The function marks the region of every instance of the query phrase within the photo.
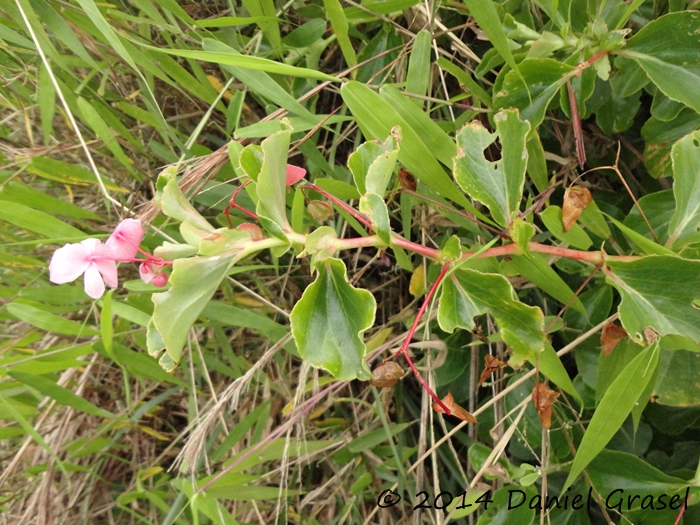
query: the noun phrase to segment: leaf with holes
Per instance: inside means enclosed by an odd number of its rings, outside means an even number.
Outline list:
[[[527,160],[526,137],[530,129],[529,123],[520,120],[518,110],[503,110],[494,117],[496,124],[496,133],[492,134],[477,121],[467,124],[457,135],[458,150],[454,162],[454,175],[457,182],[471,197],[482,202],[489,208],[494,219],[499,225],[506,226],[511,222],[514,212],[518,210],[523,190]],[[489,162],[484,155],[484,151],[499,137],[502,148],[502,158],[496,162]]]
[[[518,301],[512,287],[506,278],[500,275],[482,273],[472,269],[459,269],[443,281],[443,288],[438,310],[438,321],[442,329],[451,333],[455,328],[474,329],[473,317],[486,313],[493,316],[500,329],[504,342],[513,348],[513,356],[509,364],[515,366],[538,355],[543,351],[545,342],[543,314],[539,308],[528,306]]]

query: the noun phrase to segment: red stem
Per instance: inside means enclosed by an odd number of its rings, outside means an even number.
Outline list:
[[[430,387],[418,371],[408,353],[408,348],[419,323],[432,298],[441,282],[449,269],[448,265],[444,265],[440,273],[428,293],[416,316],[412,325],[408,332],[403,344],[397,352],[387,358],[384,362],[392,359],[400,354],[402,354],[415,375],[429,394],[434,400],[444,411],[448,416],[453,412],[445,405]]]
[[[238,194],[246,185],[250,183],[250,179],[248,179],[235,190],[228,204],[223,213],[226,215],[229,225],[231,229],[233,228],[231,220],[229,213],[231,208],[237,209],[241,211],[249,216],[253,219],[257,221],[258,217],[255,213],[251,212],[235,202]]]

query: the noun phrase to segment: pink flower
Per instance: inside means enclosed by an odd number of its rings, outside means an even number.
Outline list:
[[[134,259],[139,249],[144,232],[139,219],[124,219],[118,225],[112,234],[107,240],[105,244],[106,248],[112,253],[114,260],[124,262],[128,262]]]
[[[304,178],[307,172],[304,168],[298,167],[287,163],[286,170],[286,186],[290,186],[294,184]]]
[[[69,244],[55,251],[49,264],[50,281],[56,284],[61,284],[73,281],[85,273],[85,291],[92,299],[98,299],[103,295],[105,288],[105,282],[112,287],[117,287],[118,283],[116,264],[111,250],[97,239],[89,238],[78,244]]]
[[[162,268],[166,265],[152,262],[143,262],[139,268],[139,273],[142,280],[146,283],[151,283],[157,287],[162,287],[166,285],[168,281],[168,275],[162,272]]]

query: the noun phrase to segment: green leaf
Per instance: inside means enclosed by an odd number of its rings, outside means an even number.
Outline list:
[[[54,400],[61,405],[67,406],[90,415],[108,418],[114,418],[114,415],[97,407],[85,399],[77,395],[71,391],[57,384],[52,380],[44,376],[14,371],[9,371],[8,375]]]
[[[375,193],[368,192],[360,199],[360,212],[366,215],[370,221],[375,232],[383,242],[390,246],[391,242],[391,231],[387,207],[382,197]]]
[[[549,186],[547,166],[545,157],[545,153],[538,133],[530,133],[527,142],[528,158],[527,171],[539,192],[544,192]]]
[[[700,130],[688,135],[673,145],[671,153],[674,176],[673,190],[676,203],[675,211],[669,225],[669,243],[679,240],[697,231],[700,223],[700,177],[698,177],[698,168],[700,164]]]
[[[700,55],[697,51],[700,47],[700,13],[696,11],[683,11],[664,15],[646,25],[628,41],[626,47],[620,53],[638,63],[644,70],[652,81],[669,98],[683,103],[700,113],[700,73],[697,68],[700,64]]]
[[[244,6],[252,16],[262,18],[257,23],[273,49],[278,49],[281,45],[281,39],[279,25],[276,16],[276,9],[273,0],[241,0]]]
[[[585,207],[578,219],[578,222],[592,233],[597,236],[603,239],[607,239],[611,236],[611,232],[603,214],[598,207],[594,199]]]
[[[566,304],[574,295],[573,291],[547,262],[547,258],[541,254],[533,254],[533,258],[529,258],[522,256],[512,256],[509,261],[504,261],[501,265],[505,272],[509,274],[517,274],[521,275],[563,304]],[[578,298],[574,298],[570,306],[585,315],[585,309]]]
[[[528,123],[520,120],[517,110],[503,110],[494,117],[496,124],[496,133],[492,134],[477,121],[467,124],[457,135],[458,150],[454,162],[454,175],[457,182],[469,195],[485,204],[490,210],[495,221],[502,226],[508,225],[518,209],[523,190],[527,160],[526,137],[530,127]],[[496,162],[489,162],[484,156],[484,150],[494,142],[498,136],[502,147],[502,159]]]
[[[659,404],[680,407],[695,407],[700,406],[700,390],[697,383],[700,376],[700,352],[693,352],[685,350],[677,350],[669,353],[672,354],[662,361],[666,361],[653,390],[654,402]]]
[[[258,198],[257,212],[259,216],[265,217],[273,221],[281,230],[286,231],[290,229],[286,213],[286,169],[291,131],[287,130],[272,135],[263,141],[261,145],[264,157],[257,183],[256,190]]]
[[[14,202],[2,201],[0,208],[0,219],[4,220],[18,227],[40,235],[47,238],[73,240],[77,242],[88,237],[83,232],[56,218],[41,211]]]
[[[344,12],[340,4],[339,0],[323,0],[327,15],[337,39],[342,53],[348,67],[352,67],[357,65],[357,57],[352,43],[350,40],[348,32],[349,26]]]
[[[406,79],[406,91],[415,94],[423,96],[427,95],[430,79],[430,75],[432,35],[429,31],[421,30],[416,35],[413,42],[413,46],[411,51]],[[419,99],[414,99],[413,103],[419,107],[423,107],[423,101]]]
[[[450,62],[445,57],[439,57],[436,64],[442,69],[453,75],[463,87],[477,99],[482,102],[485,107],[492,107],[492,101],[491,96],[472,79],[472,77],[458,66]]]
[[[362,333],[373,325],[375,315],[376,303],[370,291],[355,288],[349,284],[344,263],[340,259],[328,258],[316,263],[317,278],[305,291],[291,313],[291,328],[300,356],[315,367],[327,369],[338,380],[347,381],[358,378],[368,379],[369,373],[364,358],[366,347],[362,339]]]
[[[316,70],[298,67],[250,55],[241,55],[232,48],[222,43],[212,39],[204,39],[203,47],[212,51],[185,50],[162,47],[157,47],[141,44],[145,48],[156,52],[219,64],[223,66],[229,66],[237,68],[261,71],[274,74],[313,79],[324,81],[339,82],[339,79]]]
[[[383,141],[375,140],[365,142],[348,157],[348,167],[351,171],[356,185],[360,193],[372,192],[384,197],[390,179],[396,164],[399,153],[401,137],[401,130],[398,126],[393,128],[387,139]]]
[[[543,351],[539,357],[538,363],[539,369],[546,377],[564,391],[576,399],[583,408],[584,403],[578,392],[575,388],[571,380],[567,371],[558,355],[549,342],[546,342]]]
[[[456,328],[473,329],[475,316],[487,313],[491,314],[498,325],[504,342],[512,347],[514,363],[521,363],[538,355],[543,351],[546,340],[544,334],[544,316],[539,308],[527,306],[517,300],[514,290],[506,278],[500,275],[482,273],[472,269],[458,269],[443,281],[443,287],[438,310],[438,321],[442,329],[450,333]]]
[[[173,264],[173,270],[169,280],[171,287],[167,292],[153,294],[152,299],[154,303],[153,323],[160,336],[169,356],[176,365],[179,361],[182,349],[187,339],[188,332],[202,311],[210,301],[234,261],[234,256],[215,256],[213,257],[199,257],[175,260]]]
[[[651,327],[661,335],[677,335],[688,336],[700,343],[700,311],[693,302],[700,299],[700,261],[665,255],[652,255],[629,262],[608,260],[603,269],[609,283],[616,287],[622,298],[619,308],[620,319],[625,330],[634,338],[641,340],[644,328]]]
[[[520,249],[523,255],[530,257],[531,255],[529,244],[530,241],[535,234],[535,229],[533,225],[519,218],[516,218],[511,225],[510,230],[510,235],[514,242]]]
[[[603,449],[616,433],[630,413],[653,375],[659,359],[659,344],[658,340],[638,354],[624,369],[610,386],[601,400],[590,422],[575,456],[568,478],[562,490],[569,488],[578,476]]]
[[[199,229],[210,232],[215,229],[209,223],[192,205],[187,198],[182,192],[175,177],[170,178],[166,175],[160,175],[159,180],[167,181],[160,197],[156,199],[159,203],[164,214],[179,221],[187,222]]]
[[[13,302],[7,305],[7,311],[11,314],[19,319],[43,330],[59,334],[81,336],[91,336],[98,335],[97,331],[90,327],[78,322],[70,320],[40,309],[30,305],[17,302]]]
[[[674,252],[663,246],[655,242],[622,223],[610,216],[608,216],[612,223],[631,241],[645,254],[650,255],[675,255]]]
[[[86,100],[82,97],[78,97],[78,106],[84,120],[92,129],[98,138],[102,140],[112,153],[128,170],[133,172],[132,163],[122,149],[113,132],[91,103]]]
[[[529,92],[524,89],[520,77],[512,71],[506,74],[501,90],[494,97],[494,109],[509,108],[516,108],[520,110],[520,118],[529,121],[532,130],[535,130],[544,119],[546,109],[553,98],[559,91],[575,68],[552,59],[527,59],[520,63],[520,71],[527,85]]]
[[[592,245],[592,241],[583,229],[578,224],[574,224],[568,232],[564,232],[562,220],[562,209],[558,206],[551,205],[539,215],[548,230],[558,239],[582,250],[586,250]]]
[[[508,40],[503,29],[503,25],[498,14],[495,3],[490,1],[476,0],[464,0],[465,5],[468,7],[470,13],[479,26],[486,34],[491,43],[508,65],[517,75],[521,80],[520,90],[525,82],[525,81],[513,56],[511,50]]]
[[[600,493],[608,495],[617,490],[617,493],[610,498],[611,504],[615,504],[619,498],[623,500],[623,508],[626,508],[627,498],[636,499],[637,505],[641,505],[642,500],[646,495],[684,493],[689,484],[687,480],[668,475],[656,469],[642,459],[632,454],[618,451],[602,450],[591,462],[587,470],[593,484]],[[624,490],[624,497],[620,490]]]
[[[389,432],[384,428],[373,430],[354,439],[348,444],[348,448],[354,455],[364,451],[375,447],[385,442],[394,436],[405,430],[411,423],[389,424]]]
[[[388,102],[368,87],[360,83],[352,81],[341,86],[341,95],[353,114],[364,135],[369,139],[380,140],[389,135],[392,128],[397,125],[401,126],[402,134],[402,145],[398,159],[409,171],[419,176],[421,181],[444,196],[458,203],[481,219],[485,219],[484,215],[474,207],[444,171],[422,139]]]

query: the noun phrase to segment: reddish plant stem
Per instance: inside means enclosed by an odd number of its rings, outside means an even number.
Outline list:
[[[383,361],[385,362],[394,358],[399,355],[403,355],[412,370],[424,388],[434,400],[444,411],[447,415],[451,415],[451,411],[430,387],[418,371],[408,353],[408,348],[411,341],[420,321],[440,284],[449,269],[449,265],[444,265],[440,273],[431,287],[423,303],[419,309],[412,325],[408,332],[403,344],[398,351]]]
[[[684,503],[680,510],[678,515],[674,523],[674,525],[678,525],[682,519],[683,515],[687,508],[688,504],[689,495],[687,495]]]
[[[229,212],[231,208],[237,209],[241,211],[249,216],[254,220],[258,221],[258,216],[254,213],[248,210],[236,203],[236,200],[239,193],[244,187],[250,183],[250,179],[248,179],[235,190],[227,206],[223,212],[227,219],[231,229],[233,228]]]
[[[301,186],[301,189],[310,189],[322,195],[347,212],[360,222],[367,228],[372,228],[370,221],[360,213],[348,205],[312,183]]]

